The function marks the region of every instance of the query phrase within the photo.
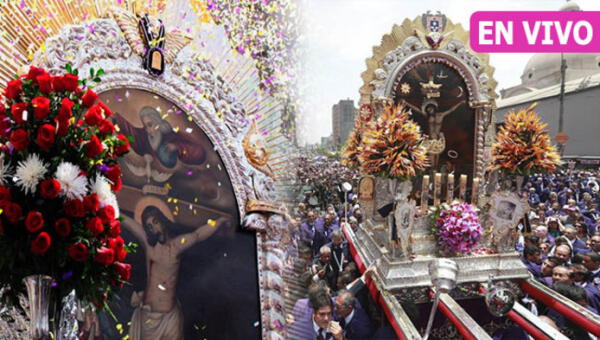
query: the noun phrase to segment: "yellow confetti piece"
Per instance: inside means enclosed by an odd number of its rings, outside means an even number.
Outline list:
[[[172,186],[168,183],[166,183],[165,187],[170,190],[172,189]]]
[[[171,203],[173,199],[172,198],[168,198],[167,201],[169,203]]]
[[[207,224],[212,227],[215,227],[216,225],[216,221],[211,219],[208,219]]]
[[[128,340],[129,339],[129,335],[127,335],[123,337],[122,340]]]
[[[186,238],[181,238],[180,240],[180,244],[184,244],[186,242]]]
[[[173,203],[177,204],[178,203],[178,199],[173,199]]]

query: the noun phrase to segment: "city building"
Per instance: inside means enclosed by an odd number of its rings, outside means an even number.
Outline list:
[[[332,143],[334,147],[339,148],[344,145],[348,137],[354,126],[354,121],[357,110],[354,105],[354,101],[350,99],[342,100],[332,106]]]

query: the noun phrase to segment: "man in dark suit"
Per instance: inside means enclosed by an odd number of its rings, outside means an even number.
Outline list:
[[[290,339],[297,340],[344,340],[343,330],[339,323],[333,320],[333,305],[331,297],[325,292],[320,292],[310,301],[312,308],[312,312],[308,317],[304,317],[294,322],[291,327],[289,334]]]
[[[582,264],[586,267],[589,272],[588,281],[600,288],[600,255],[596,252],[591,251],[583,255],[583,259]]]
[[[335,317],[344,330],[345,339],[351,340],[368,339],[372,333],[372,325],[365,311],[356,304],[356,300],[351,292],[347,290],[340,290],[335,300]]]
[[[337,275],[334,270],[331,261],[331,249],[327,246],[322,246],[319,251],[320,255],[318,258],[316,258],[311,268],[311,272],[313,276],[313,282],[316,282],[320,280],[324,280],[330,288],[336,288],[337,280]]]
[[[325,245],[331,249],[331,255],[332,257],[331,264],[336,275],[335,274],[337,283],[337,277],[343,270],[347,263],[348,263],[352,260],[350,254],[348,246],[346,242],[344,242],[344,235],[340,229],[335,229],[331,234],[331,242]],[[335,289],[338,287],[331,287]]]

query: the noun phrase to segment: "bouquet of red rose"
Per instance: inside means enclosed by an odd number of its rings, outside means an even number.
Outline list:
[[[0,286],[10,289],[4,301],[16,305],[18,295],[25,290],[21,280],[28,275],[42,274],[51,276],[59,299],[74,289],[79,299],[102,308],[111,295],[130,277],[131,266],[123,262],[135,244],[126,245],[120,235],[119,210],[115,194],[122,185],[118,159],[128,151],[130,141],[125,135],[115,133],[115,125],[108,119],[112,113],[93,90],[92,83],[99,82],[104,70],[90,69],[90,79],[80,80],[77,71],[67,65],[67,74],[54,76],[42,69],[32,66],[28,73],[8,82],[0,109]]]

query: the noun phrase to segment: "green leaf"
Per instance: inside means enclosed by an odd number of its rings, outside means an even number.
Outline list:
[[[79,73],[77,69],[76,68],[73,72],[74,75],[78,76],[78,72]]]
[[[97,78],[98,77],[102,76],[105,72],[102,68],[98,70],[96,74]]]
[[[93,81],[97,83],[101,82],[101,79],[98,77],[94,78]]]
[[[65,67],[67,72],[70,73],[72,73],[72,68],[71,64],[67,63]]]
[[[90,68],[89,72],[90,74],[90,78],[94,78],[95,73],[95,69],[93,68],[94,67]]]

